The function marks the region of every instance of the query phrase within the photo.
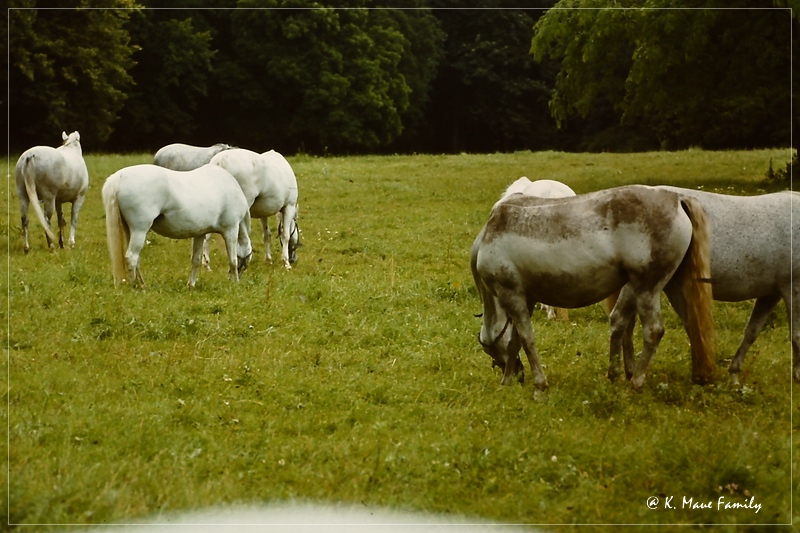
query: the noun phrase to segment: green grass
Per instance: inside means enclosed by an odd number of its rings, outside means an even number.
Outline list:
[[[725,152],[690,151],[674,153],[616,154],[523,153],[496,155],[288,158],[298,176],[303,247],[293,271],[263,262],[260,229],[253,230],[257,258],[237,285],[228,281],[222,247],[214,242],[211,272],[202,271],[195,290],[188,290],[190,243],[151,236],[140,263],[148,289],[114,288],[107,252],[100,190],[105,177],[123,166],[149,161],[149,156],[87,155],[92,185],[79,222],[76,249],[47,253],[42,230],[32,222],[31,254],[23,255],[13,180],[8,198],[8,309],[0,309],[8,321],[9,489],[11,524],[81,524],[123,522],[199,506],[298,499],[359,503],[531,524],[771,524],[792,522],[791,469],[799,457],[791,445],[791,356],[785,310],[781,308],[751,350],[744,367],[743,388],[729,386],[724,368],[739,343],[751,303],[716,304],[719,346],[717,385],[702,388],[691,384],[688,343],[671,308],[664,311],[667,330],[641,393],[606,380],[608,327],[600,305],[572,311],[569,322],[547,322],[540,310],[532,318],[551,389],[536,395],[530,385],[505,387],[476,340],[481,306],[468,267],[469,248],[498,195],[518,176],[559,179],[581,192],[628,183],[667,183],[742,194],[759,194],[770,157],[780,164],[789,159],[788,150]],[[738,502],[754,497],[762,510],[716,510],[719,496]],[[716,504],[712,510],[680,508],[683,497]],[[658,511],[646,508],[650,495],[662,498]],[[676,510],[662,508],[669,495]]]

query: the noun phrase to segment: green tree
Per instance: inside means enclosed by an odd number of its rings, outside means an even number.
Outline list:
[[[483,0],[477,3],[460,0],[434,0],[435,14],[447,36],[444,58],[433,88],[428,133],[423,140],[425,150],[438,152],[469,151],[502,151],[553,147],[556,141],[555,127],[546,107],[550,92],[549,80],[553,77],[549,65],[537,65],[529,53],[533,25],[552,1],[543,0],[538,9],[520,9],[508,7],[512,3],[502,0]]]
[[[281,7],[298,9],[236,10],[232,15],[233,61],[223,66],[220,72],[221,96],[234,111],[228,118],[227,129],[237,126],[258,149],[275,146],[293,150],[301,147],[312,152],[329,151],[375,150],[397,139],[404,129],[403,121],[413,104],[412,89],[402,70],[417,65],[409,56],[414,49],[402,31],[402,21],[384,10],[368,10],[368,0],[353,0],[343,9],[325,7],[317,2],[242,0],[237,4],[243,8]]]
[[[10,5],[8,26],[10,147],[15,151],[39,144],[57,144],[62,130],[80,130],[84,146],[96,149],[108,140],[132,79],[127,70],[133,66],[133,48],[125,24],[136,6],[135,0],[66,0],[57,2],[55,7],[48,3],[31,0],[13,0]]]
[[[201,113],[214,111],[202,108],[212,73],[212,61],[215,53],[211,45],[211,30],[199,31],[195,26],[191,17],[192,11],[167,9],[147,9],[133,14],[129,25],[132,43],[138,50],[133,57],[137,64],[130,72],[135,82],[120,114],[120,124],[125,126],[117,128],[112,140],[115,145],[129,149],[156,148],[175,141],[189,141],[196,135],[200,135],[197,117]]]
[[[691,6],[686,0],[654,1],[631,0],[623,3],[627,9],[606,9],[608,2],[599,0],[563,0],[536,23],[531,50],[538,62],[548,58],[561,62],[550,104],[551,113],[561,126],[577,115],[584,118],[612,109],[616,122],[648,130],[667,148],[680,148],[694,145],[711,148],[724,148],[785,145],[789,143],[791,118],[791,71],[792,23],[789,9],[772,9],[772,3],[758,0],[731,2],[706,1],[703,9],[683,9]]]

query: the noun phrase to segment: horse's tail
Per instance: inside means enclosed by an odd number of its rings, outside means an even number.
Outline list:
[[[609,316],[613,310],[619,297],[621,289],[616,291],[610,295],[603,301],[603,305],[607,316]]]
[[[30,167],[34,164],[35,154],[28,154],[20,167],[22,174],[29,201],[33,208],[49,240],[51,246],[53,248],[56,238],[49,226],[49,222],[46,219],[39,201],[38,195],[36,191],[35,174]]]
[[[683,294],[687,304],[687,319],[686,328],[691,343],[692,359],[692,378],[695,383],[703,384],[710,383],[715,367],[714,352],[715,336],[711,310],[713,300],[711,282],[711,239],[709,225],[705,211],[698,200],[685,197],[680,200],[682,206],[692,222],[692,237],[689,249],[679,270]]]
[[[119,209],[118,196],[120,181],[120,174],[118,172],[111,175],[106,181],[102,189],[102,196],[106,218],[106,227],[107,239],[115,285],[124,282],[127,274],[127,269],[125,263],[125,254],[129,239],[129,229]]]

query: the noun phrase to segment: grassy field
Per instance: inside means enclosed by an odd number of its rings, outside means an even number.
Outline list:
[[[299,499],[383,506],[519,524],[724,524],[788,524],[798,515],[797,446],[793,447],[791,361],[786,314],[782,305],[746,358],[741,389],[730,386],[725,370],[749,315],[751,302],[715,305],[719,351],[717,384],[703,388],[691,384],[688,342],[672,309],[664,308],[666,331],[641,393],[606,380],[608,327],[601,305],[572,311],[568,322],[547,322],[541,310],[533,314],[534,327],[551,389],[535,396],[531,385],[500,387],[500,375],[477,343],[481,306],[469,272],[469,248],[499,194],[517,177],[560,179],[579,193],[627,183],[672,184],[738,194],[758,194],[771,157],[778,167],[790,158],[787,150],[731,152],[688,151],[676,153],[608,154],[524,153],[491,155],[289,158],[299,179],[302,247],[294,270],[264,263],[260,229],[253,229],[256,258],[237,285],[228,281],[222,246],[214,242],[211,272],[202,271],[195,290],[185,288],[190,270],[190,244],[153,235],[141,255],[146,291],[112,285],[100,192],[104,178],[121,167],[149,161],[149,155],[86,155],[92,183],[80,218],[76,248],[47,253],[42,230],[32,221],[31,253],[23,255],[12,170],[2,237],[8,250],[8,304],[7,381],[9,469],[2,480],[11,524],[88,524],[125,522],[208,505]],[[726,509],[724,504],[748,504],[747,508]],[[647,508],[650,497],[658,498],[656,509]]]

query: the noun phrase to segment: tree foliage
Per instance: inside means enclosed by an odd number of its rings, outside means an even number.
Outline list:
[[[432,121],[425,143],[426,148],[433,151],[462,151],[505,150],[552,147],[555,133],[547,109],[549,94],[547,66],[537,65],[528,53],[532,25],[552,2],[543,2],[539,9],[508,9],[501,0],[482,2],[482,9],[463,9],[464,1],[439,0],[433,3],[438,9],[434,12],[447,36],[444,51],[445,56],[433,88],[436,105],[430,110]]]
[[[130,90],[128,99],[121,114],[120,127],[115,136],[115,141],[132,149],[146,148],[170,143],[175,139],[194,135],[200,126],[195,116],[205,111],[201,107],[212,76],[212,62],[215,52],[211,46],[211,31],[198,31],[187,11],[166,9],[137,12],[132,16],[129,27],[132,41],[139,49],[133,57],[137,64],[130,72],[136,83]]]
[[[57,144],[61,131],[80,130],[85,146],[95,146],[106,141],[110,136],[132,80],[127,70],[133,66],[132,56],[137,47],[131,43],[125,25],[136,4],[133,0],[107,0],[101,3],[84,0],[63,0],[52,6],[30,0],[15,0],[9,8],[9,115],[12,145]],[[89,7],[100,7],[112,9],[85,9]]]
[[[435,63],[414,56],[415,47],[422,39],[413,42],[401,31],[403,22],[408,24],[408,15],[394,10],[369,10],[365,0],[352,0],[347,10],[322,7],[312,9],[237,10],[232,15],[233,49],[236,64],[221,81],[225,98],[244,102],[247,116],[236,115],[256,141],[276,141],[296,147],[302,145],[310,151],[374,150],[395,140],[403,131],[404,120],[412,111],[412,90],[416,88],[415,98],[423,96],[425,84]],[[242,0],[237,4],[243,8],[276,7],[276,1]],[[280,7],[301,7],[307,2],[280,2]],[[417,107],[425,100],[416,99]]]
[[[610,106],[623,124],[639,126],[651,132],[663,147],[677,148],[695,145],[711,148],[783,145],[788,144],[791,120],[791,91],[790,84],[792,36],[791,11],[784,9],[772,9],[772,2],[741,0],[735,3],[707,0],[703,9],[691,9],[687,0],[653,1],[634,0],[625,3],[628,9],[604,9],[606,3],[595,0],[563,0],[537,23],[531,51],[539,62],[547,57],[561,62],[550,106],[554,118],[562,125],[576,115],[586,118]]]
[[[172,141],[203,145],[222,141],[258,150],[322,153],[504,151],[524,149],[633,149],[696,146],[726,148],[786,145],[789,140],[791,96],[792,49],[797,39],[797,20],[789,20],[788,0],[704,0],[705,9],[682,9],[689,0],[617,0],[609,10],[609,0],[560,0],[542,0],[521,10],[508,0],[207,0],[11,0],[6,38],[8,46],[10,145],[14,151],[53,142],[60,130],[81,130],[85,145],[93,150],[153,150]]]

